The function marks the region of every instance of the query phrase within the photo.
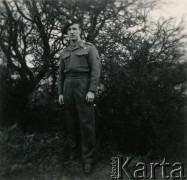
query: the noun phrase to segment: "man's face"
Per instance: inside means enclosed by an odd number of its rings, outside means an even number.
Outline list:
[[[80,39],[81,29],[80,31],[79,24],[73,24],[70,26],[69,27],[67,31],[68,36],[71,41],[76,41]]]

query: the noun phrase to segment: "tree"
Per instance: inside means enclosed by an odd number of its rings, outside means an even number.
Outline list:
[[[99,111],[102,119],[104,119],[103,128],[112,130],[115,139],[125,146],[119,145],[123,148],[132,147],[128,150],[132,153],[132,149],[141,149],[148,152],[154,151],[158,151],[162,148],[166,151],[168,146],[174,143],[167,140],[171,136],[175,138],[182,139],[181,131],[181,127],[184,122],[181,113],[185,103],[185,74],[182,66],[184,58],[184,42],[185,34],[182,33],[183,27],[181,24],[177,27],[172,25],[172,19],[165,20],[161,18],[158,22],[152,23],[145,21],[145,23],[133,29],[129,28],[123,29],[121,27],[115,31],[111,30],[111,35],[107,38],[116,45],[107,47],[104,54],[103,67],[104,68],[102,81],[104,89],[100,95]],[[132,141],[129,142],[129,137],[133,138],[137,144]],[[175,130],[171,125],[176,126]],[[116,32],[119,34],[114,34]]]
[[[60,41],[63,35],[59,26],[58,16],[58,12],[53,9],[53,2],[49,1],[26,1],[3,1],[3,5],[1,8],[1,21],[0,34],[1,40],[0,45],[1,49],[5,56],[7,61],[7,67],[10,74],[9,79],[7,79],[7,85],[6,89],[7,93],[11,96],[15,103],[15,107],[19,107],[19,110],[24,109],[28,101],[28,97],[33,91],[41,80],[46,76],[52,76],[52,91],[54,91],[56,80],[56,75],[58,59],[58,52],[62,49],[63,45]]]

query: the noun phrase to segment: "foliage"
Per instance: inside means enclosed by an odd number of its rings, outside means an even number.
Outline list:
[[[65,135],[65,133],[61,132],[57,132],[52,134],[44,133],[42,134],[34,132],[35,133],[25,133],[20,129],[19,129],[16,124],[8,128],[0,130],[1,134],[0,140],[1,148],[1,176],[2,174],[6,175],[6,173],[15,173],[27,171],[31,173],[39,168],[42,171],[52,169],[55,167],[56,169],[60,168],[60,163],[65,160],[60,158],[66,158],[67,154],[66,149],[67,149],[66,144],[67,146]],[[50,164],[51,166],[47,165]]]
[[[173,136],[180,141],[183,139],[185,131],[183,127],[184,123],[184,115],[183,108],[185,104],[186,97],[184,93],[185,87],[185,70],[184,72],[185,63],[179,62],[184,58],[183,49],[184,45],[182,41],[185,35],[181,34],[182,27],[176,27],[171,26],[171,20],[161,20],[156,24],[152,24],[152,26],[144,26],[144,29],[135,31],[135,35],[127,30],[120,32],[121,28],[117,29],[119,40],[112,35],[107,38],[111,39],[115,38],[115,48],[110,47],[106,49],[103,61],[102,91],[99,98],[99,106],[98,108],[106,126],[105,129],[111,129],[117,136],[117,141],[121,142],[120,146],[128,151],[134,150],[140,152],[139,148],[142,149],[143,153],[149,153],[153,150],[156,155],[160,154],[160,151],[167,151],[168,146],[177,147],[173,140],[168,141],[169,137]],[[135,139],[135,142],[129,141],[129,139]],[[134,148],[128,149],[129,146]]]
[[[19,179],[24,179],[28,178],[37,179],[43,179],[47,180],[63,176],[75,176],[84,177],[84,176],[79,157],[76,161],[70,162],[67,161],[69,156],[69,150],[67,141],[68,141],[66,133],[63,129],[51,132],[41,133],[36,131],[34,132],[25,132],[20,129],[17,124],[15,124],[7,128],[1,128],[0,133],[0,147],[1,145],[0,154],[0,177]],[[108,160],[105,159],[110,159],[110,155],[117,155],[112,153],[113,149],[109,143],[98,143],[99,148],[98,155],[98,164],[96,168],[96,172],[92,175],[99,177],[103,179],[110,177],[110,164]],[[108,150],[106,154],[106,149]]]

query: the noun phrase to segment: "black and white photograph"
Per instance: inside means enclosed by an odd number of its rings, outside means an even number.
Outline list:
[[[141,179],[170,180],[187,178],[187,60],[187,0],[0,0],[0,180],[103,180],[122,179],[126,180]]]

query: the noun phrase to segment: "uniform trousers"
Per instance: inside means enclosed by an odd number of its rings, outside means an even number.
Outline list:
[[[87,76],[81,76],[81,75],[77,77],[70,76],[66,77],[63,88],[64,100],[66,116],[68,122],[70,138],[70,148],[75,146],[78,142],[76,138],[80,136],[81,150],[82,156],[84,163],[92,163],[94,159],[95,149],[95,115],[93,103],[87,103],[86,99],[86,95],[88,91],[89,85],[89,77]]]

